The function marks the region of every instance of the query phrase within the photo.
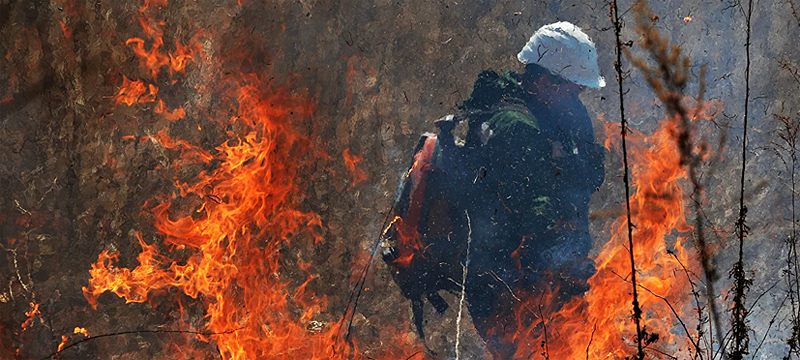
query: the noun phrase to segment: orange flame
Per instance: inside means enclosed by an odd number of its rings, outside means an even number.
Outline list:
[[[63,350],[68,341],[69,337],[62,334],[60,343],[58,344],[57,351],[59,352]]]
[[[187,64],[197,55],[201,48],[198,40],[198,36],[193,37],[186,46],[179,41],[175,42],[175,52],[165,52],[161,50],[164,45],[162,28],[167,24],[162,20],[158,20],[148,16],[148,11],[153,5],[161,7],[168,5],[166,0],[153,0],[144,2],[139,11],[142,16],[138,18],[138,22],[146,38],[151,40],[149,48],[146,46],[147,40],[137,37],[133,37],[128,39],[125,44],[131,47],[135,55],[139,58],[141,67],[148,72],[153,80],[157,79],[160,69],[166,67],[169,71],[170,75],[183,72]]]
[[[29,302],[29,310],[25,311],[26,319],[21,325],[21,329],[24,331],[28,329],[33,323],[37,318],[41,319],[42,315],[39,309],[40,304],[33,302]]]
[[[87,329],[82,327],[75,327],[73,331],[73,334],[81,334],[85,337],[89,337],[89,333]]]
[[[168,121],[176,121],[184,118],[186,114],[184,109],[181,107],[171,110],[167,109],[165,104],[163,100],[159,100],[154,110],[155,113],[160,114]]]
[[[67,40],[71,40],[72,36],[72,31],[64,20],[59,20],[59,25],[63,35]]]
[[[357,166],[364,160],[361,156],[351,154],[349,147],[342,152],[343,161],[351,176],[352,180],[352,185],[355,186],[367,179],[367,175],[365,171]]]
[[[116,105],[123,104],[130,106],[139,103],[147,103],[155,101],[156,96],[158,92],[158,88],[151,84],[145,84],[144,82],[137,80],[131,80],[125,76],[123,76],[123,82],[114,98]]]
[[[182,155],[184,159],[202,154],[201,160],[216,160],[221,163],[210,173],[201,173],[194,183],[178,183],[181,196],[200,195],[205,199],[199,215],[181,215],[169,199],[153,208],[156,229],[165,236],[166,243],[194,249],[190,258],[180,263],[160,254],[155,245],[146,243],[138,232],[136,237],[142,248],[135,269],[116,268],[117,253],[104,251],[90,270],[91,279],[84,292],[91,305],[97,307],[97,297],[104,292],[111,292],[131,302],[144,302],[153,291],[173,286],[204,304],[208,320],[207,327],[220,350],[225,358],[330,358],[343,355],[334,345],[338,327],[330,324],[317,332],[308,331],[309,324],[325,308],[326,300],[309,294],[307,288],[314,278],[310,276],[304,283],[294,285],[282,276],[279,250],[301,234],[318,241],[322,238],[316,231],[322,224],[317,215],[297,210],[300,189],[296,181],[303,161],[297,158],[300,154],[311,153],[308,141],[284,123],[288,111],[308,115],[311,109],[307,104],[280,94],[272,98],[257,97],[256,84],[243,84],[236,95],[239,105],[239,124],[248,128],[241,138],[219,145],[214,156],[192,147]],[[157,137],[167,147],[190,145],[185,141],[171,138],[162,132]],[[273,105],[285,103],[285,110],[277,111]]]
[[[680,164],[680,154],[676,145],[679,119],[669,118],[662,121],[656,131],[650,135],[632,130],[628,136],[632,183],[635,187],[630,197],[634,235],[637,281],[640,287],[639,301],[643,310],[642,323],[649,334],[658,334],[659,341],[652,345],[679,357],[695,351],[687,336],[692,336],[699,343],[696,333],[685,334],[678,326],[670,304],[682,319],[689,332],[696,329],[697,323],[688,275],[682,266],[695,267],[693,250],[688,249],[692,228],[686,221],[683,183],[687,177],[686,169]],[[614,221],[610,239],[603,247],[595,259],[596,272],[589,280],[589,289],[581,298],[575,298],[559,309],[551,309],[557,288],[550,289],[540,296],[522,297],[515,310],[519,324],[518,331],[513,336],[518,346],[514,358],[529,357],[533,354],[546,354],[553,359],[575,359],[588,357],[592,359],[619,359],[631,355],[635,348],[635,336],[631,318],[632,314],[629,253],[627,247],[627,217],[623,214]],[[619,127],[606,126],[607,139],[606,147],[615,147],[619,141]],[[706,104],[694,118],[709,119],[713,106]]]
[[[165,129],[146,137],[166,149],[180,152],[173,166],[191,163],[206,168],[192,179],[174,182],[176,191],[170,195],[157,196],[149,210],[154,215],[154,227],[163,239],[163,246],[147,241],[140,231],[133,235],[141,248],[133,268],[117,267],[120,254],[109,250],[101,252],[89,271],[91,278],[82,291],[90,304],[96,309],[100,295],[109,291],[131,303],[144,303],[162,289],[173,288],[192,298],[204,310],[206,335],[197,337],[205,341],[214,341],[224,359],[341,359],[357,357],[358,349],[340,340],[340,324],[326,317],[327,299],[312,292],[316,277],[309,261],[301,257],[302,252],[288,250],[306,240],[310,245],[321,241],[322,221],[318,215],[301,209],[304,186],[300,170],[324,155],[312,148],[313,143],[296,128],[293,119],[309,117],[315,110],[307,99],[270,86],[257,75],[232,72],[222,75],[219,98],[221,103],[230,105],[230,112],[203,123],[224,126],[230,139],[209,151],[187,140],[174,137]],[[176,44],[176,53],[165,55],[160,49],[163,44],[162,23],[143,16],[139,23],[152,44],[148,49],[143,39],[133,38],[127,42],[154,79],[161,68],[168,65],[175,72],[182,71],[198,47]],[[144,85],[124,78],[122,89],[115,98],[117,104],[141,103],[145,93]],[[155,100],[156,91],[152,91],[155,110],[169,120],[185,116],[182,108],[170,113],[162,100]],[[150,1],[142,5],[140,12],[144,15],[155,6],[166,6],[166,1]],[[215,91],[209,84],[198,84],[205,91]],[[296,281],[297,273],[306,275],[304,280]],[[136,136],[126,135],[124,139],[135,140]],[[194,204],[187,210],[186,202]]]

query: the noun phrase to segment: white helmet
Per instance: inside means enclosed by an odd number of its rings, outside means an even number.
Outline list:
[[[517,56],[518,60],[524,64],[537,64],[560,76],[565,79],[577,84],[593,88],[601,88],[605,86],[605,80],[600,74],[597,59],[597,53],[594,43],[580,28],[569,22],[563,21],[545,25],[536,31]]]

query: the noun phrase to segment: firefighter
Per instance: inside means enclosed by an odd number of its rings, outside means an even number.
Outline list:
[[[478,75],[470,97],[459,105],[457,113],[437,120],[438,134],[424,134],[415,150],[411,166],[403,175],[397,194],[392,222],[385,232],[383,258],[391,266],[396,283],[411,301],[415,326],[423,339],[423,299],[427,299],[439,313],[447,310],[447,304],[439,295],[439,291],[464,292],[468,308],[476,328],[495,357],[508,358],[517,346],[509,340],[518,324],[512,310],[523,296],[532,296],[549,284],[557,285],[556,303],[562,303],[586,290],[586,282],[594,270],[592,261],[587,257],[593,243],[589,233],[588,206],[590,197],[604,181],[603,148],[597,144],[589,115],[578,96],[586,88],[602,88],[605,82],[599,71],[594,43],[580,28],[568,22],[558,22],[540,27],[516,56],[524,66],[523,73],[486,71]],[[454,136],[454,129],[460,122],[467,126],[464,139]]]

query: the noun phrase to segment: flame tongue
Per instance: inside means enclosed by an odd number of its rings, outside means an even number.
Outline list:
[[[130,302],[144,302],[153,291],[167,287],[177,287],[190,297],[201,299],[205,305],[209,332],[222,333],[213,337],[225,358],[296,356],[306,358],[329,358],[335,328],[324,329],[325,334],[310,334],[305,326],[325,305],[324,299],[313,299],[305,289],[312,277],[296,287],[281,276],[280,250],[296,237],[309,236],[319,241],[317,230],[321,223],[318,215],[297,210],[302,188],[298,181],[304,154],[313,153],[307,140],[293,131],[281,113],[293,112],[301,116],[308,115],[312,108],[302,101],[283,97],[255,98],[253,92],[244,90],[251,84],[242,84],[243,88],[236,95],[239,108],[235,118],[245,133],[217,147],[213,160],[220,162],[213,171],[201,173],[193,182],[176,184],[182,196],[199,196],[203,202],[196,215],[172,215],[177,210],[170,198],[153,207],[155,226],[168,243],[193,249],[188,259],[180,263],[158,253],[155,245],[148,244],[137,234],[142,250],[138,257],[139,265],[132,270],[114,267],[117,255],[104,250],[92,268],[90,282],[84,293],[95,306],[97,296],[108,290]],[[286,110],[277,112],[273,104],[282,104]],[[182,156],[191,158],[195,152],[184,152]],[[170,139],[162,132],[160,138]]]
[[[206,121],[228,127],[229,139],[210,152],[186,140],[175,138],[162,131],[150,138],[161,147],[181,151],[176,164],[192,163],[210,168],[189,181],[175,183],[177,194],[157,197],[151,211],[155,217],[154,227],[164,238],[165,243],[184,250],[190,255],[174,256],[145,241],[140,233],[134,234],[142,249],[134,269],[116,267],[118,253],[104,250],[90,270],[91,277],[83,292],[91,304],[96,307],[98,297],[105,292],[113,293],[129,302],[144,302],[158,289],[176,288],[199,302],[205,311],[207,329],[223,357],[229,359],[258,358],[334,358],[346,356],[337,344],[338,326],[330,326],[313,318],[326,308],[326,299],[313,295],[307,288],[315,277],[309,274],[310,264],[298,257],[287,257],[285,249],[301,239],[320,240],[321,221],[318,215],[299,209],[305,184],[299,180],[302,168],[316,159],[310,141],[295,130],[291,120],[306,118],[314,111],[308,100],[279,89],[268,89],[258,76],[247,74],[231,74],[220,80],[226,88],[219,96],[222,103],[230,104],[230,116]],[[146,1],[140,10],[143,15],[140,25],[152,43],[146,48],[144,39],[132,38],[127,43],[141,60],[142,67],[155,80],[161,67],[169,67],[171,73],[183,71],[197,47],[176,44],[176,54],[163,53],[162,22],[146,17],[150,7],[167,5],[165,1]],[[128,106],[156,101],[158,88],[126,77],[114,101]],[[293,273],[306,274],[306,279],[298,283],[287,276],[286,264],[294,264]],[[200,204],[189,211],[177,204],[182,197]],[[162,99],[153,112],[166,113]],[[185,116],[180,115],[166,118],[176,122]],[[205,90],[214,86],[200,84]]]
[[[678,356],[691,347],[684,329],[678,329],[675,315],[669,305],[680,315],[689,331],[696,330],[697,318],[691,293],[687,267],[695,266],[687,248],[689,225],[686,220],[683,185],[687,176],[676,145],[677,119],[671,118],[662,121],[657,130],[650,135],[634,131],[629,136],[629,151],[633,189],[631,200],[638,284],[643,288],[639,293],[639,301],[643,310],[642,322],[648,334],[657,334],[646,341],[658,339],[657,343],[649,345]],[[559,289],[552,289],[543,298],[531,297],[531,301],[522,301],[516,309],[519,324],[523,324],[514,336],[514,341],[519,345],[514,357],[524,357],[546,351],[552,359],[576,359],[580,358],[619,359],[628,357],[635,348],[635,335],[631,319],[632,301],[629,278],[630,266],[627,245],[627,218],[623,213],[613,222],[610,240],[605,244],[595,259],[597,271],[589,280],[590,289],[580,298],[575,298],[559,309],[553,310],[552,302]],[[608,132],[607,148],[619,141],[618,126]],[[698,118],[708,118],[707,114],[698,114]],[[544,326],[548,334],[545,343]],[[702,110],[710,111],[710,105]]]

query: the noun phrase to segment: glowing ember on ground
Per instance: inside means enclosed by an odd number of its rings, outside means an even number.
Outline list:
[[[357,166],[363,161],[362,157],[351,153],[349,148],[342,152],[343,161],[351,176],[353,186],[357,185],[367,179],[367,175],[365,171]]]
[[[75,327],[73,331],[74,334],[81,334],[86,337],[89,337],[89,333],[87,329],[85,328],[79,327]]]
[[[39,309],[40,304],[33,302],[29,302],[29,310],[25,312],[26,319],[21,325],[21,329],[24,331],[28,329],[38,317],[40,320],[42,315]]]
[[[70,337],[63,335],[61,337],[61,340],[57,347],[57,351],[62,351],[67,343]]]

